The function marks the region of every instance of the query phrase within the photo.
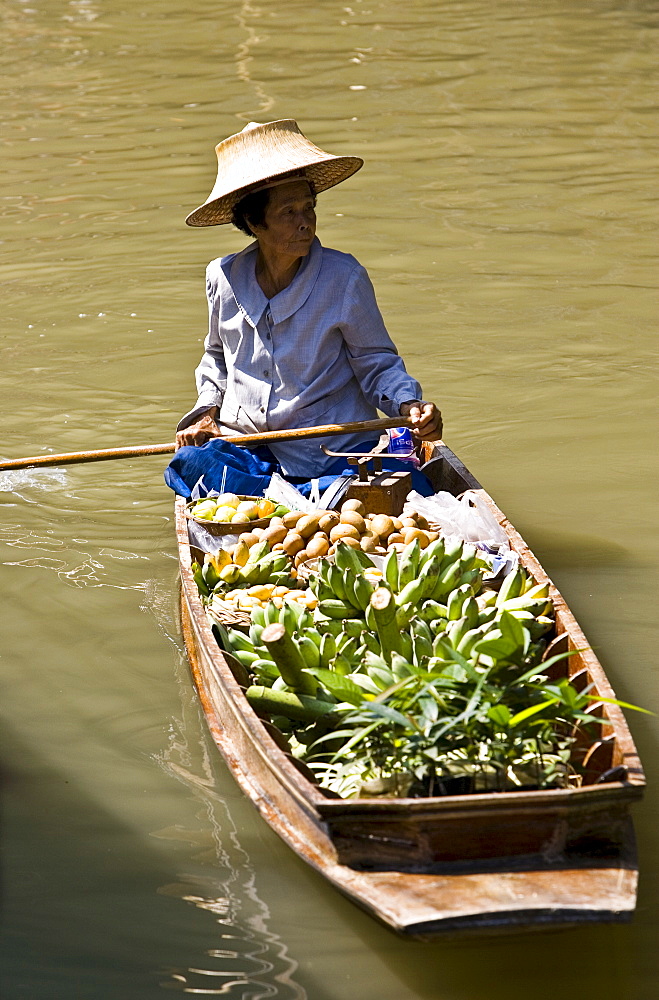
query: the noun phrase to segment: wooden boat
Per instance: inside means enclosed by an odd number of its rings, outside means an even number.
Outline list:
[[[195,684],[214,739],[237,782],[275,832],[301,857],[350,899],[399,934],[425,940],[448,934],[562,927],[592,922],[621,922],[631,918],[636,898],[637,866],[630,806],[643,794],[644,774],[623,714],[615,704],[597,703],[598,714],[606,719],[590,742],[577,748],[585,767],[585,782],[577,788],[455,795],[421,799],[339,799],[319,788],[308,771],[286,752],[286,743],[275,728],[257,716],[245,698],[240,666],[218,648],[191,573],[191,553],[183,501],[178,500],[176,514],[182,586],[182,626]],[[491,499],[446,444],[425,447],[425,470],[436,488],[456,495],[475,489],[507,533],[511,546],[538,582],[549,581],[557,619],[553,650],[576,650],[560,667],[579,686],[591,683],[600,698],[615,698],[602,668],[563,599],[525,543]]]

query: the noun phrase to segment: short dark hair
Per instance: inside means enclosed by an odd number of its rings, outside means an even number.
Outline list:
[[[251,230],[248,222],[255,226],[263,225],[265,218],[265,214],[270,198],[270,188],[265,188],[259,191],[248,193],[239,201],[235,204],[232,210],[232,222],[235,227],[250,237],[255,238],[255,234]]]
[[[252,238],[256,238],[250,226],[263,226],[265,221],[265,215],[269,202],[272,188],[268,187],[247,194],[235,204],[232,210],[232,223],[236,228]],[[307,180],[312,195],[315,200],[316,194],[315,186],[312,181],[305,178],[292,177],[291,180]]]

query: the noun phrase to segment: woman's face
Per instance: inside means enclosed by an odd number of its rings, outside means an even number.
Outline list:
[[[272,187],[264,218],[264,226],[250,226],[258,241],[261,249],[272,254],[297,258],[307,255],[315,235],[316,228],[315,197],[306,181],[300,180]]]

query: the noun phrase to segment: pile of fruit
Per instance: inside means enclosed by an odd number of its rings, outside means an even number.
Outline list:
[[[452,741],[464,739],[453,718],[487,694],[484,717],[495,733],[488,745],[505,748],[499,719],[513,719],[517,728],[509,731],[516,740],[527,737],[520,718],[539,724],[543,717],[528,709],[512,679],[535,677],[534,664],[539,664],[554,622],[548,585],[536,583],[522,567],[509,574],[499,586],[483,580],[491,567],[475,547],[461,542],[452,544],[428,531],[420,518],[401,519],[365,516],[351,500],[339,511],[310,515],[292,511],[274,519],[267,529],[244,533],[236,544],[193,567],[198,587],[212,617],[218,642],[241,664],[248,701],[286,734],[294,753],[315,769],[321,782],[341,794],[362,794],[359,779],[373,767],[373,758],[359,764],[354,742],[347,751],[327,755],[331,733],[371,719],[363,730],[372,733],[375,718],[377,753],[386,750],[385,727],[392,726],[390,754],[398,754],[396,765],[378,763],[377,774],[400,773],[401,759],[413,762],[421,751],[421,720],[414,721],[416,710],[440,721],[446,749],[443,758],[433,735],[423,766],[414,764],[417,774],[454,766]],[[244,612],[244,627],[226,628],[212,609],[232,605]],[[527,696],[547,713],[559,696],[539,688]],[[479,743],[474,768],[482,776],[490,765],[481,758],[484,745]],[[554,766],[550,740],[542,749],[543,767]],[[416,691],[404,713],[395,700]],[[298,569],[301,562],[314,558],[304,574]],[[400,736],[405,723],[411,727],[409,738]],[[496,773],[507,775],[513,766],[508,763]],[[546,781],[558,780],[559,768]],[[313,741],[322,743],[320,757]],[[510,696],[510,705],[497,702]]]
[[[288,512],[289,509],[266,498],[250,497],[241,497],[232,493],[224,493],[214,497],[208,497],[189,503],[187,509],[189,514],[198,519],[206,521],[246,525],[253,521],[280,515]]]

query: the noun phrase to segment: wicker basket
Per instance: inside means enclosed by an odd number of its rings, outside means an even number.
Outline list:
[[[210,619],[224,626],[238,629],[247,632],[251,624],[251,616],[249,611],[237,608],[231,603],[220,600],[214,596],[212,604],[207,606],[206,613]]]
[[[271,516],[253,520],[249,522],[241,524],[235,524],[232,522],[217,522],[201,518],[195,517],[191,508],[199,501],[193,500],[187,503],[185,511],[187,519],[207,529],[211,534],[216,535],[235,534],[239,535],[246,532],[249,532],[255,528],[267,528],[270,524]],[[264,499],[261,497],[239,495],[240,500],[250,500],[256,502]]]

